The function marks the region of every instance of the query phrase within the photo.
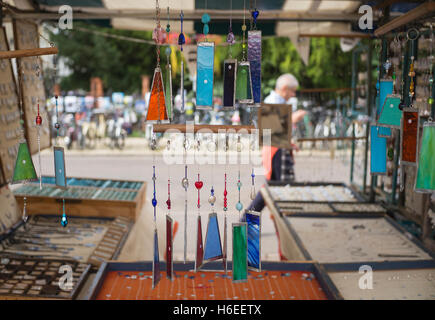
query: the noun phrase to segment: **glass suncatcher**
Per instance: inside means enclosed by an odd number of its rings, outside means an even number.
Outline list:
[[[28,148],[27,142],[21,142],[19,146],[16,161],[13,175],[12,184],[26,182],[34,181],[38,180],[36,172],[31,155]]]
[[[165,98],[167,115],[169,120],[173,120],[172,103],[172,78],[171,65],[169,61],[171,52],[171,50],[170,46],[166,46],[168,47],[165,49],[167,57],[166,74],[165,91]]]
[[[378,119],[379,116],[381,111],[381,109],[384,104],[385,100],[387,96],[393,93],[393,88],[394,84],[393,80],[389,79],[382,79],[380,80],[379,99],[379,103],[377,107],[377,111],[376,115]]]
[[[166,264],[167,278],[168,278],[172,280],[173,278],[173,238],[172,234],[173,226],[173,220],[169,215],[166,215]]]
[[[248,268],[257,271],[261,271],[261,237],[260,239],[261,233],[261,212],[251,211],[246,211],[245,216],[247,227],[248,238],[247,242],[248,252]]]
[[[146,121],[151,122],[168,122],[168,116],[165,101],[165,93],[163,89],[163,85],[162,74],[160,66],[155,68],[152,84],[151,94],[149,100]]]
[[[402,110],[399,109],[399,105],[401,102],[401,96],[392,94],[391,95],[387,95],[380,114],[378,122],[378,125],[396,128],[400,128],[402,115]]]
[[[391,135],[391,128],[387,127],[379,127],[378,136],[381,137],[390,137]]]
[[[250,104],[254,103],[251,84],[251,78],[250,65],[248,61],[243,61],[238,64],[236,80],[236,98],[239,103]]]
[[[203,183],[200,179],[200,175],[198,172],[198,179],[195,183],[195,186],[198,191],[198,199],[197,206],[198,210],[197,225],[197,235],[196,248],[195,267],[195,271],[196,271],[202,266],[203,262],[204,255],[202,231],[202,227],[200,211],[200,191],[203,185]]]
[[[261,40],[262,32],[259,30],[249,30],[248,33],[248,60],[250,64],[250,69],[252,85],[252,89],[254,106],[259,107],[261,102],[261,44]]]
[[[419,119],[419,115],[418,111],[414,108],[404,108],[403,111],[402,124],[401,137],[401,141],[400,156],[401,164],[416,165],[417,159],[418,137]]]
[[[67,188],[67,182],[65,169],[65,165],[64,148],[62,147],[53,147],[54,155],[55,178],[55,183],[57,187],[66,188]]]
[[[234,108],[235,106],[236,79],[237,67],[237,61],[234,59],[226,59],[224,62],[224,73],[223,96],[223,108]]]
[[[246,282],[247,280],[248,267],[247,256],[247,226],[246,222],[241,222],[237,223],[233,223],[232,227],[233,245],[232,273],[233,282]]]
[[[427,193],[432,193],[435,189],[435,162],[434,158],[435,154],[435,122],[425,122],[423,125],[423,130],[418,165],[417,174],[416,178],[415,191]]]
[[[206,236],[204,254],[204,262],[211,261],[221,259],[223,258],[223,253],[221,243],[218,220],[216,212],[213,212],[209,214]]]
[[[197,86],[196,107],[199,109],[211,109],[213,105],[213,81],[214,59],[214,53],[215,47],[214,42],[205,41],[198,43],[197,48]]]
[[[370,167],[372,175],[382,175],[386,174],[386,153],[387,147],[386,142],[386,138],[380,137],[378,135],[378,131],[379,127],[373,124],[370,129]]]

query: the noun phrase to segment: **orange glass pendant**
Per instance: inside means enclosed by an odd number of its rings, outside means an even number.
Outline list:
[[[419,125],[419,116],[418,111],[414,108],[404,108],[403,111],[402,123],[401,138],[401,153],[400,157],[401,161],[401,164],[411,165],[415,166],[417,162],[418,131]]]
[[[151,94],[149,99],[147,115],[146,120],[148,122],[169,122],[168,116],[166,108],[165,98],[165,94],[163,86],[162,72],[160,67],[156,67],[154,73],[152,85]]]

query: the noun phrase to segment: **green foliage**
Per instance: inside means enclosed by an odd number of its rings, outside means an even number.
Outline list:
[[[104,28],[82,23],[75,23],[73,30],[61,30],[56,34],[51,34],[51,38],[59,48],[60,56],[65,57],[69,68],[74,72],[70,75],[62,79],[61,86],[63,90],[84,89],[88,92],[90,77],[101,77],[103,81],[105,92],[122,91],[128,94],[140,93],[141,87],[141,75],[147,75],[152,76],[156,62],[156,51],[154,45],[127,41],[79,31],[77,27],[100,31],[107,33],[142,39],[151,40],[151,32],[131,31]],[[311,52],[308,67],[303,63],[291,41],[287,38],[264,38],[262,44],[262,83],[263,97],[267,96],[274,87],[276,78],[283,73],[293,73],[299,81],[301,88],[322,88],[349,87],[351,79],[351,53],[343,53],[340,48],[338,39],[328,38],[311,38]],[[215,83],[218,88],[222,87],[222,74],[223,62],[229,55],[229,48],[225,46],[217,46],[215,58]],[[242,53],[239,38],[238,43],[232,47],[232,57],[240,59]],[[178,88],[180,74],[178,69],[173,75],[173,88],[175,93]],[[163,49],[161,53],[162,64],[167,62]],[[181,55],[177,53],[176,58],[180,64]]]

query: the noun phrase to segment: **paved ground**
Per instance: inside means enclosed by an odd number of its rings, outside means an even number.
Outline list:
[[[160,152],[154,152],[148,149],[144,139],[128,139],[125,150],[121,151],[101,147],[95,150],[66,150],[66,170],[68,176],[99,178],[141,180],[148,182],[147,195],[147,202],[152,200],[152,164],[156,164],[156,183],[158,206],[158,219],[163,219],[166,212],[166,206],[168,177],[170,176],[171,182],[172,213],[179,224],[179,230],[174,243],[174,260],[182,260],[183,251],[184,213],[184,190],[181,186],[181,180],[184,175],[184,164],[166,165]],[[194,247],[196,231],[197,204],[197,193],[193,186],[199,172],[204,185],[201,192],[201,212],[204,238],[207,224],[207,216],[211,211],[211,207],[207,200],[210,194],[210,189],[213,184],[217,198],[215,207],[220,221],[221,233],[223,229],[223,206],[224,174],[227,170],[228,208],[228,227],[240,217],[235,207],[238,197],[237,186],[238,165],[209,164],[199,165],[191,164],[188,168],[188,175],[190,183],[188,194],[189,207],[188,218],[188,250],[190,259],[194,259]],[[296,180],[301,181],[349,181],[349,170],[338,157],[331,159],[329,152],[318,152],[314,153],[303,151],[296,154]],[[279,260],[278,243],[269,211],[265,208],[262,214],[262,260]],[[241,201],[246,208],[250,202],[251,180],[250,176],[252,165],[240,165],[240,178],[242,183],[241,194]],[[42,172],[46,175],[53,175],[54,167],[52,151],[48,149],[42,153]],[[257,192],[266,179],[257,170],[256,185]],[[39,165],[36,155],[33,160],[38,171]]]

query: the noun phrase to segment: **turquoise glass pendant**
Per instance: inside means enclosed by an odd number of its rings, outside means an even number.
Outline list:
[[[67,182],[65,169],[65,165],[64,148],[62,147],[53,147],[54,153],[54,157],[55,179],[55,183],[57,187],[63,188],[67,188]]]
[[[379,127],[378,133],[378,137],[391,137],[391,128],[387,127]]]
[[[12,184],[25,182],[36,181],[38,180],[36,172],[30,152],[28,147],[27,142],[21,142],[19,146],[15,166],[13,176],[11,183]]]
[[[249,30],[248,33],[248,60],[250,64],[251,80],[252,86],[253,100],[253,107],[259,107],[261,102],[261,57],[262,53],[261,42],[262,33],[261,30]]]
[[[372,175],[386,175],[386,161],[387,163],[386,155],[387,149],[386,138],[379,137],[378,134],[379,127],[373,124],[370,129],[370,167]]]
[[[224,61],[224,72],[223,95],[223,108],[230,108],[235,109],[235,99],[236,83],[237,61],[234,59],[228,59]]]
[[[399,109],[399,105],[401,101],[401,95],[387,95],[380,114],[377,125],[384,126],[395,128],[400,128],[401,124],[402,114],[402,110]]]
[[[160,272],[159,250],[158,249],[158,240],[157,229],[155,229],[154,234],[154,250],[153,255],[152,274],[152,288],[154,289],[157,285],[160,280],[161,277]]]
[[[435,159],[434,161],[435,153],[435,122],[425,122],[423,125],[423,129],[422,138],[419,157],[418,161],[418,165],[415,188],[415,191],[425,193],[433,193],[435,189]]]
[[[247,226],[246,222],[240,222],[238,223],[233,223],[232,227],[233,243],[233,248],[232,271],[232,278],[235,283],[247,281],[248,270],[247,251]]]
[[[248,268],[257,271],[261,271],[261,213],[254,211],[246,211],[245,218],[247,225],[248,241],[247,239],[248,251]]]
[[[197,224],[197,237],[196,248],[195,267],[195,271],[199,270],[203,263],[204,251],[203,249],[202,232],[201,217],[202,216],[198,215]]]
[[[221,259],[223,258],[223,253],[221,244],[221,240],[217,215],[215,212],[209,214],[206,236],[204,252],[204,262],[211,261]]]
[[[215,47],[214,42],[200,42],[197,46],[197,87],[196,104],[196,108],[201,109],[206,109],[210,110],[213,106],[213,81],[214,59],[214,51]]]
[[[384,104],[387,95],[391,95],[393,92],[393,87],[394,83],[393,80],[389,79],[381,79],[380,83],[379,96],[379,103],[377,107],[377,111],[376,115],[378,119],[379,116],[381,111],[381,109]]]

